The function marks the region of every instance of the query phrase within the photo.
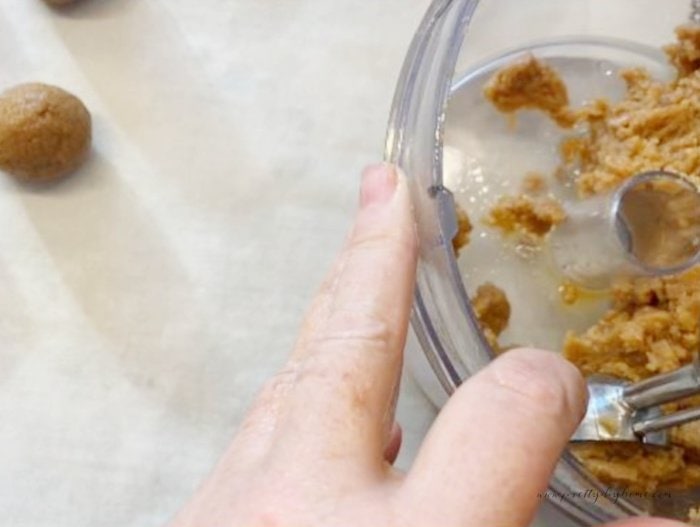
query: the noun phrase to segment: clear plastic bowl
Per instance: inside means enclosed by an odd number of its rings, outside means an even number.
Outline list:
[[[455,202],[471,197],[465,208],[474,211],[488,201],[488,192],[502,192],[529,167],[550,163],[556,130],[534,123],[524,134],[509,136],[502,121],[494,120],[482,110],[488,106],[480,95],[483,82],[495,68],[529,50],[556,63],[570,86],[574,103],[592,97],[613,96],[620,87],[613,72],[621,67],[644,66],[659,78],[670,74],[660,47],[674,40],[674,28],[687,21],[692,9],[690,0],[497,0],[434,0],[413,40],[397,87],[387,136],[386,159],[399,165],[410,178],[421,246],[412,326],[425,356],[445,395],[451,394],[462,381],[492,360],[492,352],[483,337],[469,301],[470,291],[495,272],[501,283],[523,284],[522,273],[532,273],[533,266],[523,269],[503,259],[496,239],[475,239],[481,258],[458,264],[450,243],[456,232]],[[589,525],[654,512],[684,518],[693,496],[680,496],[662,507],[645,499],[636,501],[601,494],[595,501],[579,497],[587,489],[605,490],[568,454],[563,455],[551,482],[553,504],[579,525]],[[563,329],[554,324],[542,324],[543,316],[557,316],[544,299],[537,310],[519,310],[517,296],[510,296],[516,313],[528,313],[511,321],[511,330],[531,343],[547,347],[558,340]],[[582,315],[581,327],[600,314],[601,305]],[[475,171],[464,167],[476,162],[488,185],[474,177]]]

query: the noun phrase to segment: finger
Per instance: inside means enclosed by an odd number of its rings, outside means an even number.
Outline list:
[[[302,329],[293,353],[290,359],[299,359],[308,355],[312,347],[307,345],[319,339],[318,331],[320,323],[327,320],[334,309],[339,290],[341,276],[347,277],[351,272],[346,267],[349,259],[356,255],[358,243],[363,243],[357,237],[362,235],[359,231],[362,227],[363,219],[371,221],[371,212],[363,215],[363,204],[367,204],[368,208],[372,209],[372,201],[378,196],[396,191],[397,187],[404,187],[397,190],[403,195],[398,198],[406,197],[405,178],[398,173],[393,166],[385,164],[369,166],[363,173],[363,181],[360,193],[360,210],[354,226],[347,238],[341,252],[335,260],[331,270],[325,278],[302,324]],[[408,220],[411,225],[406,225],[410,230],[409,234],[413,239],[408,242],[415,246],[415,239],[412,214],[410,210],[410,206],[405,199],[403,203],[398,203],[399,207],[408,206],[403,212],[409,214],[409,218],[394,217],[395,220]],[[397,229],[393,234],[406,234]],[[362,282],[362,277],[355,277],[358,282]],[[382,240],[377,240],[378,245],[383,244]],[[372,232],[367,235],[372,236]]]
[[[472,525],[507,526],[529,524],[538,506],[538,494],[545,490],[556,463],[585,411],[586,389],[584,381],[574,366],[552,352],[532,350],[514,350],[506,353],[461,386],[441,412],[429,433],[406,480],[404,488],[410,499],[420,499],[431,504],[431,513],[438,515],[435,525]]]
[[[384,449],[384,458],[386,462],[393,465],[399,454],[402,442],[402,430],[400,424],[394,421],[390,434],[389,439]]]
[[[235,454],[231,464],[241,468],[255,466],[268,453],[274,437],[274,433],[277,428],[279,417],[288,401],[288,395],[296,384],[297,373],[292,366],[296,361],[294,352],[290,358],[289,364],[267,381],[258,394],[243,420],[237,432],[232,449]],[[323,281],[309,308],[296,345],[296,349],[304,349],[308,340],[313,334],[311,323],[324,315],[328,310],[337,277],[345,264],[347,250],[336,257],[329,273]],[[344,245],[347,246],[350,236]]]
[[[284,412],[284,423],[279,434],[281,448],[287,455],[307,457],[346,458],[357,464],[358,459],[366,459],[381,465],[385,434],[392,421],[392,400],[400,371],[415,278],[416,254],[416,238],[407,182],[404,176],[388,165],[370,167],[363,175],[360,204],[354,227],[334,275],[325,288],[325,299],[312,310],[304,324],[302,335],[288,366],[296,375],[296,382]],[[288,442],[287,437],[295,437],[295,442]]]

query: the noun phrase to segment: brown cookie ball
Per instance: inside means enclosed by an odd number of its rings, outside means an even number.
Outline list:
[[[91,139],[91,118],[87,109],[78,98],[57,87],[37,83],[18,85],[0,94],[0,169],[18,178],[31,181],[42,182],[60,178],[69,174],[78,168],[85,159],[90,149]]]

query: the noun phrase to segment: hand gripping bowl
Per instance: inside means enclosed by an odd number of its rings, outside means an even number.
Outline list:
[[[509,341],[559,350],[566,329],[583,330],[605,310],[603,304],[594,302],[575,312],[555,308],[556,285],[560,279],[537,255],[527,259],[504,247],[500,235],[477,226],[463,257],[456,258],[451,242],[458,230],[456,207],[465,208],[476,226],[499,195],[515,190],[529,170],[553,172],[562,132],[543,116],[524,111],[516,129],[483,98],[483,86],[496,71],[529,53],[547,62],[559,72],[567,83],[572,104],[582,104],[595,98],[620,99],[625,88],[618,74],[623,68],[642,67],[659,79],[671,79],[674,73],[660,48],[674,40],[674,29],[687,21],[696,2],[683,0],[449,0],[434,0],[423,20],[410,47],[398,85],[390,119],[385,156],[388,161],[398,164],[410,178],[421,246],[412,327],[444,397],[452,393],[460,383],[489,362],[494,356],[468,298],[480,283],[493,280],[506,289],[514,310],[507,334]],[[558,464],[550,485],[550,501],[576,525],[591,525],[622,518],[652,513],[687,520],[689,508],[700,503],[698,491],[681,491],[663,499],[612,493],[567,452]]]

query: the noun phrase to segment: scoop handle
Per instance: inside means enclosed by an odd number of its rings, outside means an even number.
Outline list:
[[[700,408],[693,408],[667,415],[645,418],[634,422],[632,426],[633,430],[636,434],[643,435],[660,431],[692,422],[700,419]]]
[[[658,375],[637,383],[627,386],[623,391],[622,397],[625,403],[635,410],[656,406],[700,393],[700,360],[696,357],[692,363],[672,372]]]

